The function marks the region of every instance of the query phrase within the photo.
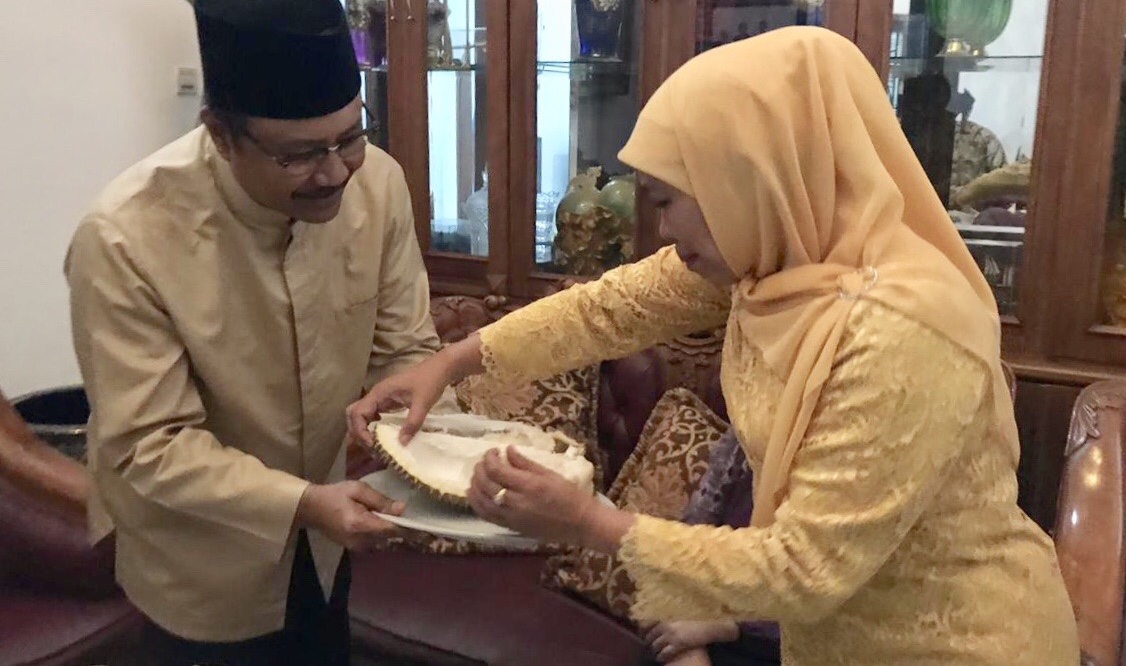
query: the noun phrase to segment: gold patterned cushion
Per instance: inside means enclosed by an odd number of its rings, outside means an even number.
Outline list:
[[[487,375],[471,376],[454,387],[462,410],[499,420],[523,422],[550,431],[560,431],[584,445],[588,456],[595,468],[595,483],[599,490],[606,458],[598,446],[597,419],[599,368],[595,365],[526,384],[513,386],[499,382]],[[510,548],[488,546],[452,539],[427,535],[415,535],[408,541],[396,540],[390,546],[447,555],[513,552]],[[543,545],[533,549],[519,552],[556,553],[562,550],[557,546]]]
[[[646,423],[636,448],[624,465],[607,495],[620,509],[671,520],[680,520],[691,496],[706,471],[711,449],[727,429],[727,424],[710,410],[703,401],[686,388],[674,388],[663,395]],[[550,588],[576,596],[628,623],[635,587],[622,565],[616,557],[576,547],[549,559],[544,569],[543,583]]]

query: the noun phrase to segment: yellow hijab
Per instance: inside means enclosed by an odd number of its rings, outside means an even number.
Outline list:
[[[695,198],[725,260],[741,281],[733,288],[732,319],[738,330],[763,352],[766,361],[785,381],[757,485],[752,526],[768,526],[786,493],[789,471],[831,370],[847,317],[858,298],[872,298],[941,332],[987,365],[992,373],[992,399],[999,433],[1011,444],[1015,468],[1019,447],[1013,412],[1000,362],[1000,325],[994,297],[903,135],[880,80],[856,46],[826,29],[797,27],[778,30],[709,51],[687,62],[658,89],[641,113],[635,129],[619,159]]]

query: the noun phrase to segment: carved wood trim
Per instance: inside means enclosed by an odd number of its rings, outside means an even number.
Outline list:
[[[1126,381],[1105,381],[1090,385],[1081,392],[1073,410],[1067,446],[1065,450],[1065,457],[1070,457],[1085,446],[1093,438],[1102,438],[1099,422],[1101,412],[1108,409],[1122,410],[1126,405]]]
[[[1061,572],[1075,611],[1084,663],[1099,666],[1118,665],[1122,653],[1123,612],[1126,577],[1126,539],[1124,533],[1126,510],[1126,486],[1124,482],[1124,458],[1126,454],[1126,381],[1110,381],[1093,384],[1082,391],[1076,400],[1066,449],[1057,511],[1055,543]]]

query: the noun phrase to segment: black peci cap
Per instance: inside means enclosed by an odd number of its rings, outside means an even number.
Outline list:
[[[207,101],[213,108],[259,117],[286,119],[312,118],[330,114],[344,107],[359,94],[360,76],[343,9],[339,0],[194,0]]]

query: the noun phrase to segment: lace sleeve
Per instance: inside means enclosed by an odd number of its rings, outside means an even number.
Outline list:
[[[805,440],[794,461],[788,494],[770,527],[739,529],[724,527],[692,526],[641,516],[625,539],[619,553],[638,589],[633,611],[638,620],[699,619],[766,619],[802,622],[819,621],[852,596],[886,561],[931,502],[968,442],[981,440],[987,422],[983,405],[989,384],[987,371],[965,352],[933,331],[904,318],[912,330],[883,326],[858,326],[844,341]]]
[[[511,380],[539,379],[606,359],[622,357],[671,338],[723,325],[730,307],[730,292],[714,286],[687,269],[670,248],[664,248],[647,259],[610,271],[596,281],[576,286],[523,307],[482,330],[480,334],[486,370],[492,375]]]

